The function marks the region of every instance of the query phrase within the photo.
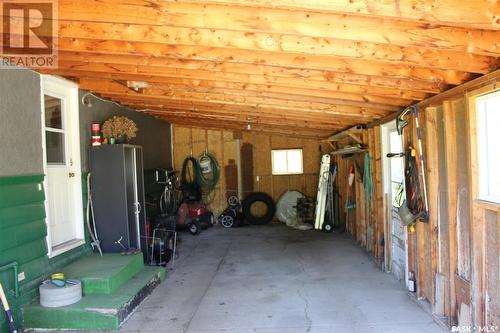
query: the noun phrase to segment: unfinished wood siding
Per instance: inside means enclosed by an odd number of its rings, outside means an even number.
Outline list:
[[[437,317],[444,318],[450,326],[470,322],[474,325],[500,326],[499,247],[500,205],[484,202],[478,199],[478,185],[477,136],[475,104],[475,97],[499,89],[487,80],[475,87],[419,107],[419,118],[422,135],[430,214],[428,222],[416,222],[414,233],[408,232],[408,269],[415,274],[417,285],[417,296],[421,301],[428,302]],[[368,238],[371,242],[366,242],[368,235],[379,223],[381,216],[388,220],[389,198],[377,187],[377,169],[381,164],[376,157],[372,170],[373,194],[381,204],[375,207],[376,215],[363,216],[365,191],[361,185],[356,186],[356,220],[350,234],[379,261],[383,261],[385,270],[390,270],[391,246],[381,247],[377,253],[376,241],[391,241],[387,224],[383,233]],[[380,156],[380,135],[373,136],[370,131],[380,131],[378,126],[366,130],[362,137],[369,150],[370,155]],[[404,131],[405,146],[418,147],[416,130],[413,117]],[[347,167],[340,167],[338,185],[341,190],[345,187],[344,180],[347,176]]]

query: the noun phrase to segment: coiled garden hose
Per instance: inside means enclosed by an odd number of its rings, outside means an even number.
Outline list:
[[[220,177],[220,167],[218,161],[212,154],[205,152],[196,159],[195,157],[189,156],[184,160],[181,173],[181,184],[183,188],[189,188],[198,187],[206,199],[215,189]],[[206,165],[207,159],[210,167],[206,170],[202,170],[201,163]]]
[[[189,156],[184,160],[181,173],[181,184],[183,188],[189,187],[193,187],[193,186],[198,184],[198,180],[197,179],[199,172],[199,165],[197,161],[194,157],[190,156]],[[188,173],[187,175],[189,164],[191,164],[191,172],[190,179],[188,179]]]
[[[204,160],[208,160],[210,164],[210,172],[203,172],[202,168],[200,167],[196,170],[198,174],[196,178],[200,188],[204,194],[210,194],[215,188],[219,180],[220,176],[220,167],[218,162],[216,158],[211,154],[207,152],[202,153],[197,159],[198,165],[201,165]]]

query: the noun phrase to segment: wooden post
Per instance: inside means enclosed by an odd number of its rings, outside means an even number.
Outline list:
[[[445,147],[445,151],[447,182],[448,221],[449,239],[449,266],[448,270],[449,282],[449,294],[450,311],[449,315],[450,325],[457,323],[457,310],[455,286],[455,277],[457,265],[456,232],[456,223],[457,195],[458,191],[457,186],[457,161],[456,132],[456,120],[455,115],[451,101],[445,101],[443,104],[443,112]]]
[[[430,301],[435,314],[436,296],[436,275],[438,272],[437,266],[438,252],[438,229],[437,225],[438,213],[438,199],[439,179],[438,152],[437,131],[436,108],[426,108],[425,128],[426,152],[426,168],[428,184],[429,216],[430,239],[427,245],[430,245],[431,261],[431,284],[432,288],[430,293],[431,297]]]

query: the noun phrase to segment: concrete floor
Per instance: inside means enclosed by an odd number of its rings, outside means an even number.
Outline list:
[[[149,297],[123,326],[121,331],[206,333],[213,332],[260,332],[264,333],[323,332],[444,332],[441,328],[411,299],[396,280],[376,267],[370,258],[346,236],[312,231],[298,231],[279,225],[258,227],[254,226],[236,229],[213,228],[196,237],[183,234],[180,255],[174,270],[163,284]]]
[[[214,332],[257,333],[334,332],[413,332],[440,333],[445,332],[408,295],[394,278],[378,269],[369,257],[346,236],[312,231],[298,231],[279,225],[255,226],[236,229],[213,228],[197,236],[182,234],[182,243],[175,269],[123,326],[120,332],[172,332],[207,333]]]

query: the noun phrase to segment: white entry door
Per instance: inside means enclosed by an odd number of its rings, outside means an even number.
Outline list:
[[[49,76],[43,76],[42,119],[44,151],[46,204],[48,233],[47,239],[49,256],[52,257],[78,246],[84,243],[82,192],[80,162],[78,106],[78,88],[75,84],[65,80]]]
[[[384,172],[383,176],[384,184],[384,193],[388,194],[390,208],[388,237],[390,249],[390,262],[389,267],[392,273],[401,281],[406,285],[408,276],[407,273],[407,228],[401,221],[398,212],[398,207],[405,198],[404,187],[404,157],[387,157],[388,153],[398,154],[399,153],[404,153],[401,136],[398,135],[395,122],[382,126]]]

